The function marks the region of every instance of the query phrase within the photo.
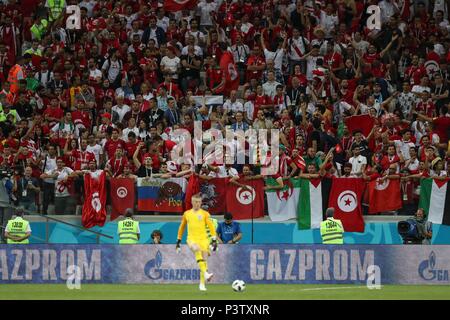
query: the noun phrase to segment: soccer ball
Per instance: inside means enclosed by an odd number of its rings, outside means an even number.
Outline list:
[[[246,286],[245,282],[241,280],[235,280],[232,284],[232,289],[236,292],[243,292],[245,290]]]

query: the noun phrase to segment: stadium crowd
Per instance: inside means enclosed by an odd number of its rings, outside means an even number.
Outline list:
[[[193,163],[181,165],[170,158],[170,152],[177,142],[173,135],[174,129],[183,128],[193,133],[194,121],[202,121],[203,130],[279,129],[281,142],[280,169],[277,178],[326,176],[401,179],[405,203],[417,206],[419,178],[428,176],[444,178],[450,176],[450,96],[450,40],[449,7],[447,1],[351,0],[262,0],[200,0],[192,10],[165,11],[167,1],[101,0],[2,0],[0,4],[0,174],[13,203],[47,215],[49,204],[55,204],[55,214],[73,214],[68,205],[70,198],[82,203],[83,171],[102,167],[112,177],[187,176],[194,174]],[[231,90],[219,61],[228,50],[233,56],[239,78],[239,88]],[[242,174],[242,166],[219,166],[210,164],[200,174],[222,177]],[[368,115],[374,126],[364,135],[364,128],[349,130],[345,119],[355,115]],[[79,5],[81,15],[81,27],[78,31],[67,28],[65,6]],[[382,30],[367,28],[369,5],[380,5]],[[223,105],[199,103],[194,96],[223,96]],[[246,175],[258,173],[258,166],[245,167]]]

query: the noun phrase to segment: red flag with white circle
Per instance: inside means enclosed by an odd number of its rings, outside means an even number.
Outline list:
[[[111,199],[112,205],[111,220],[115,220],[118,216],[123,215],[126,209],[129,208],[133,209],[135,201],[135,183],[134,179],[128,178],[110,178],[111,192]]]

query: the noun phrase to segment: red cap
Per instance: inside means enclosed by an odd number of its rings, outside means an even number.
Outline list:
[[[102,114],[102,117],[107,118],[110,120],[111,120],[111,114],[106,112]]]

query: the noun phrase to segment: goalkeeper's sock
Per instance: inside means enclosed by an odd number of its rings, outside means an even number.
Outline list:
[[[199,266],[200,270],[200,282],[201,284],[205,284],[205,276],[204,276],[206,269],[206,264],[204,260],[202,259],[198,259],[197,262]]]

